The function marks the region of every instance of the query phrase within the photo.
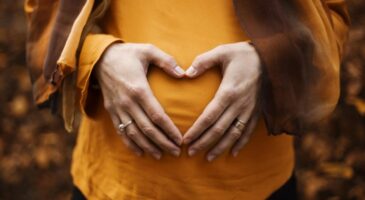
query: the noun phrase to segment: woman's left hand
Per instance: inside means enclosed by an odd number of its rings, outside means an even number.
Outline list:
[[[261,73],[261,65],[259,57],[254,47],[247,42],[241,42],[229,44],[221,45],[196,57],[191,66],[186,72],[187,77],[194,78],[200,75],[208,69],[214,66],[220,66],[223,74],[223,78],[219,88],[212,100],[184,136],[183,140],[184,144],[191,144],[188,149],[188,154],[191,156],[200,151],[210,148],[206,158],[211,161],[228,149],[232,147],[231,152],[235,157],[240,150],[248,141],[250,136],[255,128],[259,117],[259,113],[257,103],[257,96],[260,85]]]

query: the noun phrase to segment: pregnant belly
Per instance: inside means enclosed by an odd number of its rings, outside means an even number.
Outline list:
[[[194,79],[190,79],[186,78],[178,79],[171,77],[158,67],[151,67],[148,73],[147,77],[152,90],[155,96],[162,106],[167,114],[172,120],[182,133],[185,133],[188,129],[200,115],[204,109],[214,96],[220,84],[222,78],[221,76],[220,69],[216,67],[209,70],[199,77]]]

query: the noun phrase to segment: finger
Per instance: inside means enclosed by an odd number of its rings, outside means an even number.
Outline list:
[[[250,120],[244,132],[243,137],[240,138],[233,146],[231,151],[233,156],[236,157],[241,149],[247,144],[257,125],[259,118],[260,115],[258,111],[257,113],[254,114],[254,115]]]
[[[150,90],[148,85],[147,84],[148,89],[143,90],[140,94],[135,95],[135,96],[137,100],[140,104],[144,111],[148,116],[149,118],[153,123],[161,128],[165,134],[177,144],[180,145],[182,142],[182,134],[165,112],[160,104]]]
[[[177,63],[173,57],[153,45],[147,45],[147,55],[149,60],[154,64],[162,69],[168,74],[174,77],[179,78],[183,77],[185,73],[185,72],[181,67],[177,65]]]
[[[230,127],[222,139],[222,140],[219,141],[217,145],[212,148],[208,153],[207,156],[207,160],[210,161],[214,160],[217,156],[221,155],[225,150],[230,148],[239,138],[244,137],[242,135],[246,127],[248,121],[253,111],[253,108],[248,107],[250,108],[245,109],[242,114],[237,117],[238,121],[243,122],[243,127],[236,127],[235,124],[237,121],[234,121],[234,122],[230,124]]]
[[[221,47],[217,47],[196,57],[192,64],[187,70],[185,74],[187,77],[192,78],[199,76],[201,74],[210,68],[217,65],[221,64],[221,56],[222,54]]]
[[[138,145],[139,147],[143,149],[143,151],[153,156],[156,160],[160,160],[162,156],[162,152],[141,133],[136,126],[131,124],[130,127],[126,128],[126,134],[128,138],[133,138],[133,139]]]
[[[162,153],[160,149],[159,149],[151,142],[145,137],[134,123],[133,123],[125,127],[125,128],[122,135],[132,140],[141,148],[147,153],[151,154],[154,158],[158,160],[161,159]],[[125,123],[131,120],[131,117],[126,113],[121,112],[120,114],[121,120],[122,118],[124,123]]]
[[[229,128],[230,126],[238,115],[240,111],[237,107],[238,106],[230,106],[222,115],[213,126],[206,131],[201,137],[190,146],[188,152],[189,156],[193,156],[197,151],[200,151],[208,148],[219,140]]]
[[[228,96],[230,95],[224,95],[226,94],[222,88],[220,87],[212,101],[206,107],[203,112],[185,134],[184,133],[183,142],[185,144],[187,144],[198,138],[200,135],[214,123],[215,123],[231,102],[232,101],[231,97]]]
[[[142,149],[137,146],[130,138],[126,136],[125,132],[120,130],[118,127],[121,121],[121,118],[117,115],[113,113],[110,113],[110,116],[115,128],[118,130],[116,130],[118,134],[119,135],[120,135],[124,144],[131,150],[139,156],[142,156],[143,154],[143,153]]]
[[[150,139],[159,147],[170,153],[175,156],[179,156],[180,154],[180,148],[177,146],[164,135],[160,130],[156,128],[146,115],[142,109],[137,105],[131,105],[130,108],[130,113],[135,121],[138,127],[142,132],[142,133]]]

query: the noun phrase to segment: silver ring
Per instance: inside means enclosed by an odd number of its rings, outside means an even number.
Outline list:
[[[132,124],[133,120],[131,120],[129,121],[128,122],[124,124],[125,123],[120,123],[118,126],[118,128],[122,133],[128,125]]]
[[[235,127],[241,131],[243,131],[244,130],[246,126],[246,122],[242,121],[243,120],[236,119],[236,123],[235,121],[233,125],[235,126],[233,127]]]

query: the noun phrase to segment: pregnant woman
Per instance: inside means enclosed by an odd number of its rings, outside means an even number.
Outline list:
[[[346,11],[343,1],[313,1],[304,3],[296,2],[286,9],[277,2],[268,7],[264,1],[192,0],[116,0],[96,2],[90,1],[62,1],[58,3],[44,1],[49,11],[41,10],[44,5],[28,0],[25,7],[31,22],[29,39],[49,47],[45,52],[28,45],[29,65],[44,65],[43,76],[35,82],[35,96],[38,104],[61,98],[63,115],[68,129],[73,118],[74,95],[83,114],[73,158],[72,173],[74,184],[82,192],[72,198],[104,199],[266,199],[287,182],[293,174],[294,163],[293,138],[288,135],[270,136],[268,132],[274,134],[285,133],[300,134],[308,125],[326,116],[335,106],[338,95],[338,75],[339,57],[346,34]],[[99,30],[87,31],[90,23],[98,24]],[[44,31],[36,34],[33,28],[43,26]],[[50,42],[45,42],[51,33],[48,27],[54,26]],[[52,58],[57,60],[57,67],[51,70]],[[47,55],[46,61],[41,61],[35,55]],[[284,29],[299,26],[314,29]],[[300,20],[299,15],[314,15]],[[48,79],[53,85],[39,83]],[[42,12],[49,13],[48,18],[40,16]],[[268,25],[256,25],[261,21],[267,21]],[[296,18],[282,19],[291,14]],[[317,86],[330,82],[331,86]],[[261,6],[263,12],[254,12]],[[291,11],[282,15],[278,11]],[[72,73],[77,63],[77,73]],[[59,52],[55,57],[52,51]],[[71,86],[77,84],[76,90]],[[276,20],[273,16],[282,17]]]

